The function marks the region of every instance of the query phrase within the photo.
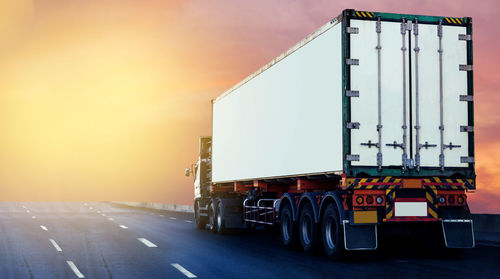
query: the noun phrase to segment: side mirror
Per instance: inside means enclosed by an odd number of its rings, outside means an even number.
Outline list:
[[[190,168],[186,168],[185,171],[185,176],[188,177],[191,175],[191,169]]]

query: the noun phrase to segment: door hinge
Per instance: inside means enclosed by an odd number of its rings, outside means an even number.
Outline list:
[[[359,65],[359,59],[352,59],[348,58],[347,60],[346,58],[346,64],[349,65]]]
[[[350,34],[358,34],[359,32],[359,28],[357,27],[346,27],[346,32]]]
[[[472,40],[472,35],[468,34],[459,34],[458,37],[459,40],[469,41]]]
[[[460,64],[459,66],[459,70],[462,71],[472,71],[473,68],[472,65],[466,65]]]
[[[471,102],[473,101],[473,95],[460,95],[459,99],[460,101]]]
[[[346,96],[349,97],[359,97],[359,91],[355,90],[346,90]]]
[[[474,132],[474,127],[472,126],[460,126],[460,132]]]
[[[360,125],[360,123],[358,122],[347,122],[346,124],[346,128],[349,129],[359,129]]]
[[[463,163],[475,163],[475,158],[473,157],[460,157],[460,162]]]
[[[346,160],[349,161],[359,161],[360,159],[360,155],[356,154],[346,154]]]

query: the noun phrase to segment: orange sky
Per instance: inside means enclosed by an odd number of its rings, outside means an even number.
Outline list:
[[[500,103],[498,57],[500,22],[496,20],[500,5],[495,1],[284,1],[92,0],[1,0],[0,5],[0,162],[0,200],[127,200],[184,203],[192,202],[192,180],[183,176],[183,170],[197,157],[197,139],[199,135],[210,135],[210,100],[218,95],[347,8],[366,10],[453,16],[472,16],[474,24],[474,56],[476,128],[476,158],[479,189],[469,198],[473,212],[500,213],[500,185],[495,183],[496,170],[500,168],[500,112],[496,105]]]

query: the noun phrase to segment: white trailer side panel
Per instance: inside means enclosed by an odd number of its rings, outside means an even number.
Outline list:
[[[218,98],[213,105],[213,126],[212,181],[216,183],[224,182],[331,172],[342,171],[342,87],[341,24],[337,24],[266,70],[251,79],[228,94]]]

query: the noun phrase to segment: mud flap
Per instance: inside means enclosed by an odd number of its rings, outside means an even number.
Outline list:
[[[242,201],[239,199],[221,199],[223,206],[222,211],[222,215],[224,220],[225,228],[228,229],[238,229],[243,227],[242,210]]]
[[[443,234],[445,242],[446,247],[451,248],[473,248],[475,245],[474,235],[473,228],[473,221],[469,219],[446,219],[442,221]]]
[[[351,225],[348,220],[343,220],[344,238],[344,244],[346,250],[373,250],[377,249],[378,244],[377,233],[377,227],[375,224],[365,225]]]

